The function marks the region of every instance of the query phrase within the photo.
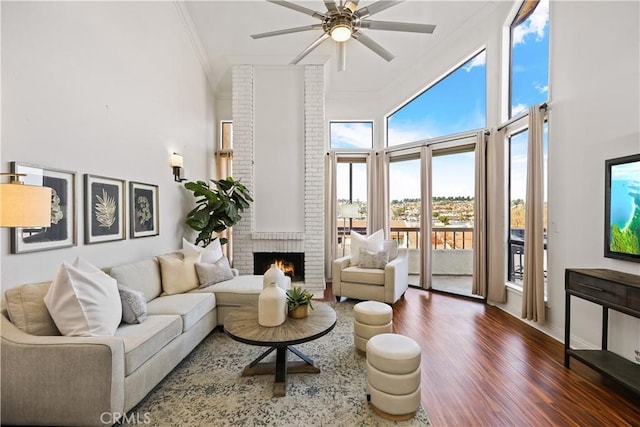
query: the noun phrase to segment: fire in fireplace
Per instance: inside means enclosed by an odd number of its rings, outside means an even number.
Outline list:
[[[259,275],[263,274],[270,268],[271,264],[274,264],[283,271],[286,275],[290,277],[292,282],[304,281],[304,253],[264,252],[257,252],[253,254],[254,256],[254,274]]]

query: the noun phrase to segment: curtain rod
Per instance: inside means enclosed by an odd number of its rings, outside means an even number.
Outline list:
[[[472,132],[467,132],[449,137],[445,137],[446,139],[435,141],[430,143],[424,140],[418,145],[407,146],[395,148],[389,148],[382,150],[384,152],[388,154],[393,152],[407,150],[413,150],[418,149],[422,147],[446,143],[469,138],[477,136],[478,131]]]
[[[505,123],[497,128],[496,127],[497,132],[507,127],[517,121],[528,115],[528,111],[526,111],[509,120]],[[548,111],[548,105],[546,102],[539,105],[539,109],[542,110]],[[491,131],[487,131],[484,135],[489,135]]]

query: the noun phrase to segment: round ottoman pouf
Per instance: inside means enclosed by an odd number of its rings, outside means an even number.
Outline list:
[[[354,343],[358,351],[363,353],[366,352],[366,343],[373,336],[384,333],[390,333],[393,331],[392,318],[393,312],[391,307],[387,304],[375,301],[364,301],[354,305]]]
[[[367,366],[367,379],[368,397],[372,407],[377,414],[383,417],[394,420],[407,420],[414,416],[420,404],[420,376],[421,350],[418,344],[411,338],[399,334],[383,333],[369,339],[366,344]]]

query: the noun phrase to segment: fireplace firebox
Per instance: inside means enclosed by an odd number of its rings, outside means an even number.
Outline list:
[[[253,254],[254,258],[254,275],[262,275],[269,269],[272,264],[276,264],[285,274],[290,277],[292,282],[304,281],[304,253],[300,252],[256,252]]]

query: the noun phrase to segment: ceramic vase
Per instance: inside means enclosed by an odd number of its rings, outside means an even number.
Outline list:
[[[285,275],[283,271],[276,266],[276,264],[271,264],[271,267],[264,273],[263,278],[263,289],[265,289],[270,282],[275,282],[279,288],[286,292]]]
[[[286,292],[277,286],[275,281],[270,281],[259,295],[258,308],[258,322],[261,326],[270,327],[277,326],[285,322],[287,315],[287,305]]]

